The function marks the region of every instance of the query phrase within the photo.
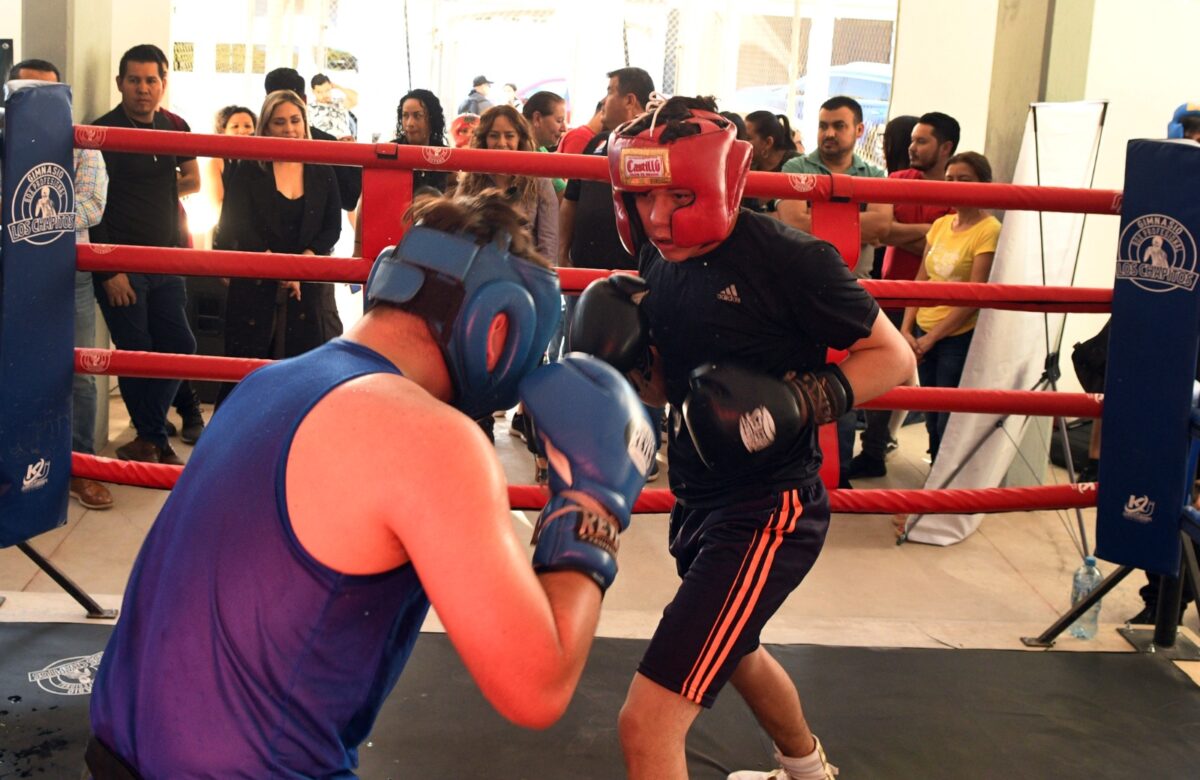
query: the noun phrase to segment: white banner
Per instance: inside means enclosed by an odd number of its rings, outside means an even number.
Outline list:
[[[1097,154],[1106,104],[1101,102],[1043,103],[1031,105],[1013,180],[1013,184],[1089,188]],[[982,309],[959,387],[1026,390],[1034,388],[1043,372],[1048,346],[1054,350],[1065,314],[1050,314]],[[1052,212],[1011,211],[1006,214],[990,279],[992,283],[1062,286],[1071,286],[1083,228],[1083,215]],[[979,488],[998,487],[1014,461],[1028,418],[1018,415],[952,414],[944,434],[937,459],[926,482],[925,488]],[[910,518],[908,540],[945,546],[961,541],[977,529],[984,515],[938,515]],[[1060,356],[1060,366],[1070,358]]]

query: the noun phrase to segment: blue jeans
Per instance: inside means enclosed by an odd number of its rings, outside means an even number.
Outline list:
[[[960,382],[972,338],[974,333],[973,329],[962,334],[944,338],[937,342],[918,365],[918,373],[921,385],[925,387],[957,387]],[[925,423],[929,438],[931,459],[936,460],[941,439],[949,419],[949,412],[926,412]],[[918,338],[926,333],[918,326],[914,326],[914,335]]]
[[[97,403],[95,379],[92,375],[75,373],[73,377],[72,406],[72,449],[83,454],[95,454],[95,430]],[[76,347],[87,348],[95,347],[95,295],[91,272],[75,272],[75,301],[74,342]]]
[[[565,298],[562,307],[562,315],[560,318],[558,326],[551,337],[547,351],[548,361],[552,363],[556,362],[563,353],[565,355],[568,311],[566,308],[567,302],[572,298]],[[573,308],[569,311],[573,312]]]
[[[839,487],[849,484],[849,474],[850,462],[853,457],[854,442],[857,429],[858,411],[852,408],[835,421],[837,433],[839,461]]]
[[[578,300],[579,295],[564,295],[564,307],[561,331],[561,345],[560,354],[568,354],[570,345],[570,333],[571,323]]]
[[[107,295],[99,281],[95,282],[96,297],[115,344],[119,349],[165,353],[194,354],[196,342],[186,319],[186,290],[182,276],[132,273],[127,275],[137,299],[131,306],[114,307],[109,304]],[[150,441],[160,447],[167,446],[166,415],[179,386],[179,380],[119,377],[119,386],[130,417],[139,437]]]

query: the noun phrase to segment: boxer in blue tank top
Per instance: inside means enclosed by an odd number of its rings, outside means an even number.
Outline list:
[[[615,578],[618,541],[654,455],[655,436],[639,400],[617,371],[583,355],[534,370],[558,321],[558,278],[536,254],[515,213],[500,197],[485,194],[460,201],[433,199],[417,203],[404,241],[378,258],[366,290],[373,307],[345,338],[251,373],[224,403],[149,533],[129,580],[120,620],[105,651],[94,688],[87,764],[95,778],[354,778],[358,745],[368,736],[380,707],[402,672],[431,602],[483,693],[500,713],[521,726],[546,727],[563,713],[587,658],[603,592]],[[532,571],[511,528],[505,481],[496,455],[471,418],[515,405],[519,398],[536,424],[539,443],[552,456],[551,497],[537,524]],[[477,599],[486,590],[492,608],[478,612]]]

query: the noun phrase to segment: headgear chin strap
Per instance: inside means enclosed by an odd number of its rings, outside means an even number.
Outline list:
[[[682,248],[725,241],[735,226],[752,153],[750,143],[736,140],[736,128],[727,119],[707,111],[692,108],[690,117],[679,121],[700,127],[700,133],[675,138],[664,143],[659,139],[672,121],[653,122],[649,128],[633,136],[621,134],[628,123],[613,131],[609,140],[608,155],[618,233],[627,251],[635,255],[647,238],[633,200],[633,194],[661,188],[690,190],[696,196],[692,204],[673,212],[671,241]]]
[[[1184,134],[1183,119],[1190,118],[1200,119],[1200,103],[1183,103],[1176,109],[1168,126],[1168,138],[1183,138]]]
[[[478,244],[472,237],[435,230],[418,224],[409,230],[399,245],[383,250],[374,264],[366,288],[368,302],[383,301],[403,306],[407,310],[424,318],[441,348],[455,390],[454,406],[475,419],[516,405],[518,382],[537,366],[561,315],[560,288],[557,275],[552,270],[510,254],[507,241]],[[507,315],[507,338],[495,367],[489,371],[487,357],[489,331],[497,315]]]

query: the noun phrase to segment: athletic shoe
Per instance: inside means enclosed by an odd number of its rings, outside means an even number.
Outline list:
[[[869,478],[886,476],[887,470],[885,461],[881,458],[877,458],[869,455],[864,452],[853,457],[848,466],[848,477],[852,479],[861,478]]]
[[[819,738],[816,742],[816,751],[820,760],[820,767],[814,772],[801,776],[791,775],[781,767],[768,772],[749,770],[736,771],[727,775],[727,780],[833,780],[839,772],[838,768],[829,763]],[[780,757],[777,750],[776,755],[777,761]]]
[[[1140,612],[1126,621],[1128,623],[1142,625],[1155,625],[1157,617],[1157,607],[1145,606]],[[1180,608],[1179,625],[1182,625],[1183,618],[1189,605],[1184,603]]]
[[[83,507],[93,510],[106,510],[111,508],[114,502],[110,491],[103,485],[93,480],[76,477],[71,477],[69,491],[71,496],[77,500]]]
[[[165,424],[166,435],[169,437],[174,437],[178,435],[178,430],[174,424],[168,419]]]

